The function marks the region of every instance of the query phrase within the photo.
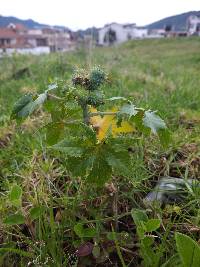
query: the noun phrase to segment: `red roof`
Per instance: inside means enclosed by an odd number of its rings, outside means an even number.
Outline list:
[[[15,29],[18,30],[25,31],[28,29],[22,24],[15,24]]]
[[[25,33],[26,34],[21,34],[17,33],[11,29],[5,28],[0,28],[0,39],[4,38],[11,39],[46,39],[48,38],[43,35],[37,35],[31,34],[33,35],[29,34]]]
[[[19,24],[11,23],[6,26],[8,27],[6,28],[11,29],[15,31],[19,31],[17,32],[23,31],[21,32],[27,31],[27,29],[23,24]]]
[[[15,34],[17,33],[13,31],[13,30],[5,28],[0,28],[0,38],[9,38],[7,39],[17,38],[18,34]]]

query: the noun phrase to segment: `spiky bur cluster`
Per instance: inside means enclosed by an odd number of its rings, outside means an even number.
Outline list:
[[[87,90],[92,91],[96,90],[104,83],[106,79],[106,75],[104,71],[98,67],[95,67],[88,73],[83,70],[78,70],[74,75],[72,79],[72,82],[74,86],[81,86],[85,88]]]
[[[94,67],[90,72],[86,72],[83,70],[78,70],[74,75],[72,78],[72,82],[73,86],[77,89],[77,96],[78,100],[81,105],[82,106],[86,105],[90,105],[95,108],[99,106],[104,104],[104,95],[102,91],[100,88],[104,83],[106,80],[106,75],[104,71],[98,67]]]

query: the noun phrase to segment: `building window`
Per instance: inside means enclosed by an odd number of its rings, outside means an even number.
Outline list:
[[[36,42],[37,42],[37,46],[46,46],[47,44],[46,39],[37,39]]]
[[[0,39],[0,45],[8,45],[12,42],[11,41],[10,39]]]
[[[116,32],[114,30],[110,29],[109,29],[105,35],[104,38],[104,43],[109,43],[107,44],[111,45],[117,41],[117,39]]]
[[[132,37],[130,33],[127,34],[127,39],[130,40],[132,39]]]

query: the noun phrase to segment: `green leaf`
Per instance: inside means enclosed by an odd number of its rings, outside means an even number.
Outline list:
[[[25,223],[25,219],[23,215],[21,214],[13,214],[15,215],[11,215],[6,218],[5,217],[4,224],[10,225],[21,224]]]
[[[80,107],[77,102],[76,103],[73,99],[73,101],[68,101],[64,103],[65,117],[66,118],[70,118],[74,117],[81,118],[76,116],[79,115],[80,115],[81,110],[82,111]]]
[[[66,120],[68,116],[66,111],[65,104],[64,102],[56,99],[51,99],[51,98],[47,100],[49,101],[45,101],[43,107],[44,105],[44,109],[51,114],[51,118],[53,122],[60,122],[62,120]]]
[[[93,165],[91,170],[87,178],[88,183],[93,183],[97,185],[101,186],[111,178],[112,170],[112,169],[104,157],[103,153],[102,155],[96,155],[96,157],[94,157]]]
[[[113,153],[105,153],[106,160],[111,167],[113,168],[116,173],[116,174],[126,176],[130,176],[132,175],[131,170],[131,162],[129,154],[127,149],[127,151],[123,151],[117,152],[113,151]]]
[[[152,246],[154,242],[154,237],[150,236],[145,236],[142,241],[142,245],[148,249],[148,247]]]
[[[22,191],[21,187],[17,185],[13,185],[9,194],[9,200],[15,204],[17,204],[21,203]]]
[[[100,247],[98,245],[94,245],[92,252],[93,255],[96,259],[100,257],[101,253]]]
[[[79,223],[75,225],[74,228],[75,233],[81,238],[90,238],[94,237],[97,233],[96,229],[94,228],[85,228],[84,229],[83,224]]]
[[[74,231],[76,234],[77,235],[80,237],[82,237],[83,225],[80,223],[76,224],[74,227]]]
[[[31,220],[34,220],[40,217],[44,214],[45,210],[46,210],[45,207],[41,206],[37,206],[39,207],[34,207],[30,209],[30,212],[29,210]]]
[[[11,115],[11,119],[15,119],[19,118],[26,117],[29,115],[29,108],[32,104],[33,100],[33,95],[31,94],[27,94],[29,95],[26,95],[20,98],[15,104],[12,111]]]
[[[47,98],[47,94],[45,93],[40,94],[34,101],[33,104],[33,111],[32,112],[40,105],[44,103],[45,102]]]
[[[123,152],[128,151],[128,148],[132,147],[134,145],[135,147],[137,139],[137,138],[134,137],[134,138],[126,136],[117,136],[113,138],[110,138],[109,141],[109,145],[111,146],[111,150],[114,150],[116,152]]]
[[[138,110],[137,114],[136,115],[131,117],[130,120],[131,118],[131,122],[133,122],[139,131],[140,131],[145,134],[150,134],[150,129],[144,126],[143,121],[144,114],[144,110]]]
[[[115,236],[118,234],[114,232],[107,232],[106,236],[108,240],[113,240],[111,241],[115,240]]]
[[[169,143],[171,139],[170,133],[165,123],[156,113],[157,112],[149,111],[145,111],[143,119],[143,125],[151,130],[153,133],[158,135],[161,143],[163,146],[167,146]]]
[[[165,263],[160,266],[163,267],[170,267],[174,266],[178,267],[182,267],[182,265],[180,265],[180,258],[177,252],[176,254],[169,258]]]
[[[62,135],[62,134],[64,130],[64,124],[61,122],[52,122],[50,123],[45,126],[46,130],[46,136],[47,144],[51,146],[52,145],[56,144],[59,140]]]
[[[158,134],[161,144],[165,147],[170,143],[172,138],[171,137],[170,131],[167,129],[160,129],[158,132]]]
[[[164,121],[153,111],[145,111],[143,121],[144,126],[145,126],[151,129],[151,131],[155,134],[157,134],[158,131],[162,129],[166,129],[167,127]]]
[[[149,232],[156,231],[160,226],[160,220],[158,219],[148,219],[148,220],[145,225],[146,227],[146,231]]]
[[[58,84],[57,83],[53,83],[49,85],[48,84],[48,89],[44,92],[46,92],[57,89],[58,88]]]
[[[112,97],[105,100],[111,101],[115,101],[120,100],[126,101],[128,100],[124,97],[119,96],[115,97]]]
[[[136,115],[138,112],[138,111],[135,106],[131,103],[129,104],[127,104],[123,105],[119,112],[120,115],[128,115],[129,118],[131,118],[131,117]]]
[[[33,102],[33,95],[29,94],[30,95],[26,95],[19,99],[17,103],[14,106],[11,116],[12,119],[16,119],[21,120],[19,119],[24,119],[33,113],[38,107],[39,106],[44,103],[44,102],[47,98],[47,94],[46,93],[42,93],[44,94],[40,94]]]
[[[136,226],[140,226],[142,222],[145,223],[148,221],[148,217],[145,211],[137,209],[132,209],[131,212],[132,217],[136,225]]]
[[[92,157],[90,152],[90,154],[85,153],[87,154],[84,154],[84,157],[79,157],[81,158],[75,157],[69,157],[67,160],[67,168],[71,173],[73,177],[83,177],[87,174],[89,170],[91,170],[93,163],[94,159],[93,155]]]
[[[188,267],[199,267],[200,263],[200,247],[197,242],[196,242],[190,237],[181,233],[177,233],[179,232],[175,233],[175,238],[178,252],[182,261],[183,266]]]
[[[80,123],[80,127],[81,127],[85,134],[85,138],[90,141],[91,141],[92,144],[96,144],[97,140],[96,135],[96,133],[93,129],[93,128],[83,123]]]
[[[67,155],[73,157],[79,157],[84,153],[85,149],[86,148],[81,147],[83,141],[77,138],[69,139],[70,140],[65,139],[61,141],[57,144],[52,146],[52,149],[59,150],[57,151],[63,152]]]
[[[159,253],[161,252],[155,252],[153,247],[151,245],[153,242],[153,237],[148,237],[144,236],[146,237],[142,238],[140,248],[141,254],[144,261],[142,265],[142,266],[149,267],[149,266],[154,267],[158,267],[159,265],[159,260],[160,256]]]

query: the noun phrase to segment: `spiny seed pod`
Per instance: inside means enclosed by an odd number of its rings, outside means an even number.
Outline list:
[[[72,79],[72,82],[74,86],[79,86],[83,87],[87,90],[89,90],[89,89],[91,85],[90,78],[89,80],[88,75],[75,74]]]
[[[82,71],[75,73],[72,79],[72,82],[74,86],[79,86],[83,87],[87,90],[92,91],[97,90],[100,85],[105,81],[106,77],[105,72],[99,68],[98,67],[94,67],[89,74]]]
[[[81,75],[77,73],[78,74],[75,74],[72,78],[72,82],[74,86],[78,86],[78,85],[82,86],[84,82],[84,77]]]
[[[97,68],[92,69],[90,74],[89,77],[90,84],[89,85],[88,90],[92,90],[91,91],[95,90],[101,85],[102,85],[106,78],[105,72],[98,67],[95,67]]]

